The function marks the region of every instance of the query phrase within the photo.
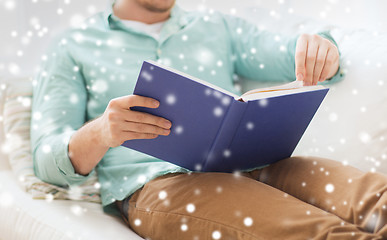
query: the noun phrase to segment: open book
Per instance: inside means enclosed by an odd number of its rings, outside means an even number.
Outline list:
[[[291,156],[295,148],[327,93],[328,89],[321,86],[313,86],[303,87],[302,82],[298,81],[275,87],[251,90],[240,96],[232,93],[212,84],[151,61],[144,61],[133,94],[154,98],[160,101],[160,106],[155,109],[140,107],[134,107],[130,109],[149,113],[163,117],[172,122],[171,134],[167,136],[159,136],[155,139],[139,139],[126,141],[123,146],[142,152],[194,171],[217,171],[226,172],[241,171],[269,164]]]

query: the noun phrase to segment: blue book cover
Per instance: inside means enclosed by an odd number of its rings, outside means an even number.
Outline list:
[[[265,89],[258,91],[249,91],[247,95],[238,96],[209,83],[151,61],[144,61],[133,94],[154,98],[160,102],[160,106],[156,108],[133,107],[130,109],[148,113],[168,119],[172,122],[171,133],[167,136],[161,135],[154,139],[137,139],[124,142],[123,146],[136,150],[194,171],[207,171],[228,172],[241,171],[269,164],[291,156],[306,129],[327,93],[328,89],[321,86],[307,87],[276,91]]]

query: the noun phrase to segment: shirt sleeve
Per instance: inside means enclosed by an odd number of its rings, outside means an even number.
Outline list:
[[[295,80],[295,53],[297,40],[300,35],[287,36],[264,30],[259,30],[257,26],[243,19],[227,15],[225,15],[224,20],[229,32],[231,40],[235,71],[239,75],[249,79],[263,81],[275,81],[279,82]],[[329,32],[321,32],[317,34],[332,41],[337,47],[337,44],[332,37]],[[330,80],[334,81],[339,81],[344,75],[341,71],[337,71],[336,75]]]
[[[91,173],[87,176],[80,175],[75,172],[68,154],[68,145],[70,138],[75,131],[83,125],[85,121],[87,94],[85,83],[78,64],[74,61],[67,47],[67,40],[64,38],[55,42],[48,54],[44,56],[40,71],[36,78],[35,85],[34,83],[31,128],[31,144],[34,166],[34,170],[37,177],[46,182],[61,186],[78,185],[87,180]]]

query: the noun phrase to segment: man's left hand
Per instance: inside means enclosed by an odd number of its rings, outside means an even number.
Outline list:
[[[336,45],[327,39],[315,34],[313,35],[305,34],[301,34],[297,41],[295,57],[295,61],[296,67],[295,71],[297,80],[304,81],[304,86],[316,85],[318,82],[322,82],[334,76],[338,70],[339,64],[339,53]]]

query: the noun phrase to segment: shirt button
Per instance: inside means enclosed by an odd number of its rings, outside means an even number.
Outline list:
[[[161,55],[162,52],[160,48],[157,49],[157,54],[160,55]]]

